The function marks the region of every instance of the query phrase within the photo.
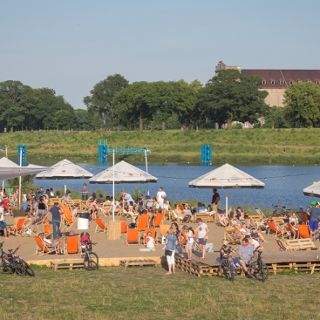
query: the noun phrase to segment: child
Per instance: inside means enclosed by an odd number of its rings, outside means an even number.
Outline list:
[[[155,241],[153,237],[152,238],[152,233],[150,232],[148,232],[146,238],[146,245],[147,249],[151,250],[149,251],[154,251],[155,249]]]
[[[190,228],[189,226],[187,236],[187,248],[188,260],[191,261],[192,259],[192,249],[194,242],[194,231],[191,226]]]

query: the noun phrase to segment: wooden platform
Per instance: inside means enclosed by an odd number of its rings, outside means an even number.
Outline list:
[[[51,261],[50,266],[54,271],[60,270],[63,269],[73,270],[76,269],[80,269],[84,268],[84,266],[83,259],[72,259],[74,260],[68,259],[70,260],[63,260],[55,261]]]
[[[309,238],[305,238],[303,239],[299,239],[283,240],[286,250],[316,250],[317,248],[314,242]]]
[[[156,266],[156,262],[154,260],[150,259],[122,259],[124,260],[120,260],[120,266],[124,266],[126,268],[129,266]]]

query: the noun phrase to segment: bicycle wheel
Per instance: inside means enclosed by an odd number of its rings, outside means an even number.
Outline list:
[[[90,271],[92,270],[96,270],[98,269],[99,259],[96,253],[92,252],[88,253],[86,253],[84,261],[84,267],[85,269]]]
[[[23,264],[24,270],[24,275],[35,276],[35,274],[33,270],[27,262],[22,259],[20,259],[21,263]]]
[[[264,282],[266,280],[268,275],[267,272],[265,265],[263,261],[259,261],[258,264],[258,269],[256,275],[257,280]]]
[[[17,262],[12,263],[12,268],[17,275],[21,276],[25,275],[25,269],[24,265],[20,262],[19,262],[15,261]]]

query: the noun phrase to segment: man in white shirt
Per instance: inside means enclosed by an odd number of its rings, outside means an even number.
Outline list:
[[[160,209],[163,209],[164,205],[164,202],[167,196],[165,190],[164,192],[163,187],[160,187],[157,193],[156,199],[158,203]]]

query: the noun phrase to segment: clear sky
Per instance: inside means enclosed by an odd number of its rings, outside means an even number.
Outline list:
[[[76,108],[83,107],[83,97],[89,94],[94,84],[112,74],[119,73],[131,82],[138,81],[177,80],[182,79],[189,81],[197,79],[204,83],[213,75],[215,65],[221,59],[227,64],[238,65],[244,68],[277,68],[320,69],[320,1],[314,0],[157,0],[0,0],[0,81],[9,80],[18,80],[33,87],[48,87],[54,89]]]

